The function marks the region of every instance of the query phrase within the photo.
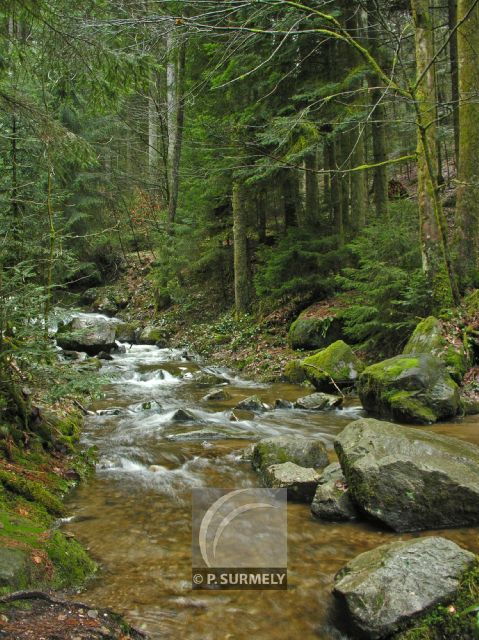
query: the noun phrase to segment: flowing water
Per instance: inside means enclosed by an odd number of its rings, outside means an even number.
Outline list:
[[[288,503],[288,591],[191,591],[191,488],[196,487],[238,488],[259,486],[258,478],[241,455],[250,442],[269,435],[290,434],[315,435],[325,442],[334,461],[333,441],[336,434],[351,421],[363,415],[358,403],[352,402],[344,409],[330,412],[308,412],[296,410],[272,410],[249,419],[230,422],[231,409],[241,398],[258,393],[266,403],[274,405],[275,398],[294,400],[306,393],[303,387],[283,384],[263,385],[243,380],[225,370],[207,367],[184,356],[183,351],[144,346],[128,346],[125,353],[115,354],[113,361],[106,363],[101,372],[112,380],[104,389],[104,397],[90,408],[100,413],[85,420],[84,445],[96,445],[100,456],[96,475],[70,495],[68,506],[73,516],[64,527],[86,546],[101,565],[101,571],[82,595],[82,601],[123,612],[130,622],[154,638],[283,640],[296,638],[332,640],[349,637],[336,630],[341,614],[334,610],[331,589],[335,572],[360,552],[391,540],[409,538],[384,531],[366,523],[324,523],[313,519],[307,505]],[[438,425],[430,430],[461,438],[479,445],[479,427],[474,419]],[[440,533],[475,552],[479,552],[477,529],[460,529]],[[205,378],[204,373],[217,375],[229,393],[228,401],[214,402],[202,400],[203,396],[218,385]],[[195,418],[178,424],[171,419],[178,408],[190,410]]]

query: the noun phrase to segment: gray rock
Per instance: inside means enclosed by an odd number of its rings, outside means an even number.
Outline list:
[[[348,425],[337,437],[335,446],[352,498],[362,511],[396,531],[408,531],[477,525],[479,521],[479,447],[456,439],[418,429],[414,429],[372,419],[362,419]]]
[[[347,485],[346,480],[343,474],[339,463],[334,463],[325,468],[322,474],[311,506],[311,510],[313,514],[320,519],[330,521],[341,521],[355,519],[358,515],[357,509],[351,498]]]
[[[295,405],[291,402],[286,400],[280,399],[276,399],[275,404],[275,409],[293,409]]]
[[[57,334],[56,338],[58,346],[67,351],[82,351],[87,353],[88,355],[93,356],[101,352],[108,352],[115,348],[115,329],[113,325],[105,320],[85,318],[75,318],[69,323],[61,328]]]
[[[440,419],[450,418],[456,416],[460,408],[459,389],[448,373],[443,363],[436,357],[426,354],[410,354],[397,356],[366,368],[360,376],[358,382],[358,390],[361,401],[365,409],[383,417],[395,419],[399,421],[427,424],[433,423]]]
[[[183,409],[177,409],[173,414],[170,421],[177,422],[189,422],[194,421],[198,422],[198,418],[191,412],[187,410]]]
[[[262,439],[254,445],[252,460],[252,464],[253,468],[259,471],[263,470],[272,465],[291,462],[302,467],[307,467],[323,469],[329,464],[328,455],[324,443],[317,438],[285,435],[286,436],[276,436]]]
[[[418,616],[432,607],[450,601],[457,591],[462,574],[475,560],[475,555],[462,549],[452,541],[439,537],[428,537],[387,544],[359,555],[345,566],[335,577],[334,594],[344,604],[350,621],[359,633],[372,640],[384,638],[411,625]]]
[[[299,466],[291,462],[284,462],[286,463],[272,465],[263,471],[263,479],[264,483],[267,487],[278,488],[287,488],[288,492],[288,499],[297,501],[310,503],[315,493],[320,478],[320,474],[314,468],[307,468]]]
[[[309,410],[329,410],[341,407],[343,402],[343,398],[339,396],[317,392],[304,397],[300,398],[295,402],[294,407],[298,409]]]
[[[28,553],[18,549],[13,549],[5,547],[0,547],[0,587],[7,587],[12,591],[27,588],[31,575],[31,564]]]
[[[207,394],[203,397],[203,401],[221,401],[226,400],[230,397],[226,390],[222,389],[216,389],[218,390],[214,390]]]
[[[267,411],[269,407],[263,403],[260,397],[256,395],[248,397],[243,400],[236,405],[235,409],[242,410],[257,412],[262,412]]]
[[[99,359],[107,361],[111,361],[113,360],[113,356],[110,355],[110,354],[103,351],[101,351],[97,356]]]

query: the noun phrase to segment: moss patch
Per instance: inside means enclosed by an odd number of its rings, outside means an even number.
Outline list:
[[[479,636],[479,624],[476,612],[465,612],[472,607],[479,606],[479,561],[463,575],[457,595],[451,602],[440,605],[436,607],[415,623],[414,627],[404,632],[395,635],[393,640],[473,640]]]
[[[335,385],[349,385],[354,384],[360,372],[364,369],[364,365],[347,344],[342,341],[338,341],[316,354],[305,359],[301,363],[308,379],[319,391],[331,391],[335,389]]]

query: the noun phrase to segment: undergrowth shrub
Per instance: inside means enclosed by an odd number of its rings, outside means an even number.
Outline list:
[[[337,280],[343,291],[343,296],[349,307],[344,311],[345,332],[351,341],[378,355],[389,356],[400,351],[420,318],[427,316],[432,308],[432,301],[425,276],[422,271],[420,247],[417,230],[417,213],[415,203],[401,202],[391,206],[390,219],[377,221],[369,225],[362,234],[348,245],[356,265],[344,268]]]

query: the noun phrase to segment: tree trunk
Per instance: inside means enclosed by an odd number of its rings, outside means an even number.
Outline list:
[[[455,157],[456,171],[458,175],[459,169],[459,133],[460,129],[459,114],[459,80],[458,57],[458,37],[456,29],[457,21],[457,0],[448,0],[448,14],[450,38],[450,65],[451,87],[451,96],[453,119]]]
[[[386,111],[383,101],[383,94],[380,88],[381,82],[377,75],[371,74],[368,79],[373,107],[372,115],[372,122],[371,126],[373,157],[373,164],[377,165],[373,171],[373,188],[375,211],[377,219],[383,219],[388,217],[389,210],[388,193],[388,182],[387,165],[381,163],[387,162]],[[377,20],[377,12],[375,0],[369,0],[367,8],[368,16],[368,27],[369,37],[372,43],[371,47],[372,53],[377,59],[381,59],[381,53],[377,44],[377,34],[374,26]]]
[[[284,226],[285,230],[291,227],[297,226],[298,222],[299,196],[299,185],[297,172],[295,170],[287,169],[283,173],[283,181],[282,179],[283,193]]]
[[[337,166],[336,155],[337,157],[338,141],[336,137],[329,143],[329,165],[331,172],[331,199],[333,219],[334,228],[338,238],[339,247],[344,245],[344,231],[341,184],[341,175],[336,170]]]
[[[458,22],[468,16],[458,30],[459,78],[459,120],[460,124],[459,151],[459,184],[457,195],[458,251],[459,256],[458,265],[462,286],[477,285],[478,281],[479,239],[479,74],[479,3],[473,8],[474,0],[458,0]]]
[[[318,220],[319,196],[317,166],[317,156],[315,151],[314,151],[305,157],[305,226],[312,226],[316,225]]]
[[[233,187],[232,205],[233,213],[234,264],[234,275],[235,307],[237,316],[243,315],[249,311],[250,303],[250,276],[248,256],[247,227],[247,219],[246,200],[243,186],[238,182],[234,182]]]
[[[150,87],[150,93],[148,97],[148,157],[149,177],[152,190],[158,181],[157,170],[158,172],[158,120],[157,97],[157,91],[156,74],[151,78]]]
[[[431,61],[433,57],[433,37],[429,7],[429,0],[411,0],[416,30],[416,60],[419,83],[415,93],[415,106],[418,134],[418,197],[423,268],[429,279],[434,305],[437,310],[453,306],[456,298],[453,272],[447,245],[447,231],[444,215],[438,193],[437,174],[436,139],[437,135],[435,122],[436,106],[435,72]]]
[[[356,232],[365,226],[366,220],[366,214],[368,206],[368,198],[366,176],[366,171],[361,170],[351,172],[351,211],[350,222],[352,231]],[[351,156],[351,166],[356,167],[363,166],[366,161],[365,136],[358,125],[357,129],[353,134],[353,148]]]
[[[183,91],[185,60],[185,43],[183,39],[178,40],[175,28],[170,28],[167,37],[167,118],[168,140],[167,161],[168,183],[168,232],[172,234],[177,212],[179,184],[179,173],[183,131],[184,109]]]

